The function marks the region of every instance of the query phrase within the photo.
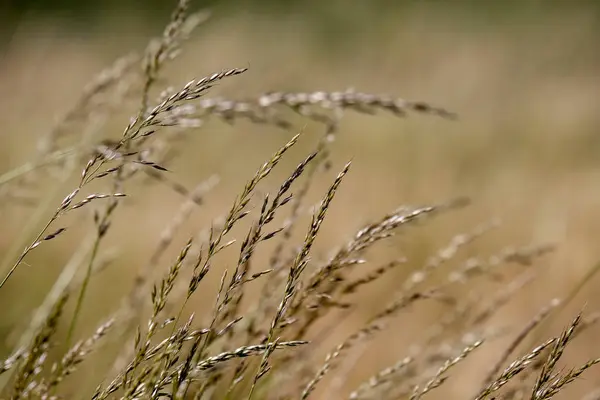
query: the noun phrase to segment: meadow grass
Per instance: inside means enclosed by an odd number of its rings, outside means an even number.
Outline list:
[[[271,399],[338,397],[330,377],[337,375],[342,378],[360,363],[361,355],[394,320],[421,330],[419,337],[394,364],[370,372],[370,379],[349,382],[348,399],[418,399],[438,393],[443,399],[454,371],[498,337],[510,338],[500,354],[486,356],[484,379],[467,379],[471,399],[550,399],[600,361],[597,357],[567,369],[558,362],[579,333],[593,326],[598,316],[587,312],[579,314],[560,331],[551,333],[538,328],[564,304],[554,298],[521,326],[498,326],[492,318],[537,278],[536,261],[555,249],[548,244],[508,247],[488,257],[474,257],[452,264],[471,244],[499,227],[495,220],[463,233],[456,233],[448,243],[417,266],[401,281],[393,280],[394,293],[388,298],[376,298],[378,310],[323,354],[323,349],[335,327],[352,317],[363,298],[354,296],[387,279],[408,260],[383,246],[399,234],[406,235],[420,225],[471,206],[468,197],[449,198],[427,206],[404,206],[386,211],[354,231],[346,232],[340,246],[329,249],[327,258],[314,257],[314,246],[339,196],[344,196],[344,180],[353,173],[351,160],[338,166],[331,156],[345,114],[357,113],[376,119],[384,112],[400,118],[422,113],[452,123],[458,115],[428,103],[357,91],[271,92],[246,100],[211,98],[211,90],[222,81],[244,79],[247,68],[226,69],[175,88],[158,88],[169,63],[178,56],[186,39],[207,15],[189,12],[188,0],[180,0],[161,36],[151,41],[142,53],[122,56],[88,83],[79,100],[39,141],[35,160],[0,175],[2,202],[6,208],[21,189],[49,180],[71,183],[73,172],[81,170],[71,190],[65,193],[47,219],[43,208],[55,199],[51,192],[41,199],[40,212],[32,214],[2,259],[0,291],[6,290],[16,273],[30,274],[28,260],[38,248],[65,237],[76,214],[89,212],[91,224],[32,318],[19,334],[18,346],[0,364],[2,398],[160,398]],[[181,242],[181,226],[219,183],[214,175],[190,189],[169,172],[186,135],[202,127],[210,117],[230,123],[239,120],[281,128],[293,134],[257,169],[243,172],[248,178],[221,215],[208,215],[210,222],[196,234]],[[131,279],[131,287],[108,316],[86,315],[86,303],[96,279],[113,261],[103,246],[119,221],[119,209],[144,186],[145,178],[164,191],[173,191],[185,199],[159,237]],[[312,148],[278,184],[271,183],[273,174],[308,135],[307,128],[298,129],[293,121],[296,116],[311,122],[321,132]],[[134,97],[138,109],[117,137],[97,139],[120,105]],[[440,306],[442,316],[422,328],[422,306]],[[199,309],[191,305],[193,298],[214,289],[212,303]],[[329,181],[315,205],[310,197],[323,177]],[[97,326],[87,337],[80,338],[83,318]],[[76,382],[78,369],[91,362],[82,383]],[[73,145],[61,146],[63,136],[75,137]],[[171,247],[179,250],[170,262],[164,261]],[[217,288],[205,281],[216,274]],[[544,336],[533,344],[526,343],[535,335]],[[73,123],[85,128],[71,132]]]

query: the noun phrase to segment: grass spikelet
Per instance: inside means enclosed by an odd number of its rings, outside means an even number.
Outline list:
[[[545,307],[532,319],[523,328],[505,350],[498,361],[494,365],[488,374],[485,381],[488,385],[493,380],[500,370],[505,361],[509,358],[512,353],[527,336],[548,314],[560,304],[560,299],[554,299],[549,305]]]
[[[579,313],[569,326],[554,343],[544,364],[542,365],[541,370],[532,391],[531,400],[545,398],[547,386],[553,386],[550,382],[553,378],[553,372],[557,363],[562,356],[568,343],[572,338],[574,332],[581,321],[581,316]]]
[[[16,376],[12,385],[11,394],[11,399],[20,399],[28,396],[27,392],[33,390],[36,386],[31,384],[36,376],[41,372],[43,363],[44,363],[49,349],[51,345],[50,340],[56,332],[57,326],[68,297],[63,295],[57,303],[27,349],[22,358],[21,364],[16,372]]]
[[[219,98],[206,98],[199,103],[200,117],[216,116],[230,122],[243,118],[255,123],[271,124],[283,128],[288,128],[292,126],[277,108],[278,107],[290,110],[315,121],[323,123],[327,126],[329,134],[336,130],[340,114],[346,110],[350,110],[369,115],[375,114],[378,110],[388,111],[397,116],[403,117],[410,112],[434,115],[453,120],[457,115],[446,110],[421,102],[416,102],[400,99],[395,99],[390,96],[358,92],[351,90],[331,92],[318,91],[310,93],[278,92],[272,92],[261,95],[251,101],[243,101]],[[316,110],[332,111],[335,115],[331,115]]]
[[[266,342],[272,342],[278,331],[280,323],[285,317],[289,302],[295,294],[302,274],[308,263],[309,254],[331,203],[344,177],[348,172],[351,164],[347,163],[338,175],[329,189],[318,210],[312,218],[312,221],[303,243],[302,247],[290,268],[282,299],[271,323],[267,337]],[[258,371],[253,380],[250,397],[258,379],[263,376],[267,367],[267,360],[270,352],[265,352]]]
[[[281,185],[276,195],[270,203],[268,197],[265,197],[258,221],[252,226],[241,246],[240,253],[234,273],[226,293],[227,298],[224,302],[224,306],[229,306],[223,314],[221,320],[228,320],[235,314],[242,299],[243,289],[243,284],[255,279],[263,275],[270,273],[270,270],[262,271],[246,279],[249,269],[250,260],[258,244],[271,239],[279,233],[282,229],[277,229],[267,233],[262,233],[266,226],[273,221],[278,210],[292,199],[292,195],[287,195],[292,185],[302,174],[307,165],[314,159],[317,154],[312,153],[296,167],[292,173]]]
[[[20,349],[13,354],[2,362],[0,365],[0,374],[4,373],[12,368],[24,357],[25,353],[24,349]]]
[[[443,205],[418,208],[410,210],[400,209],[383,217],[378,221],[367,225],[358,231],[350,242],[336,252],[329,262],[317,269],[310,277],[305,287],[291,308],[290,315],[296,318],[309,298],[316,293],[329,296],[337,290],[342,280],[340,274],[361,262],[360,254],[378,242],[394,235],[394,231],[399,227],[410,223],[435,212],[465,205],[464,201],[454,201]],[[327,307],[312,307],[304,317],[304,319],[297,329],[296,338],[302,337],[317,319],[326,312]]]
[[[384,328],[383,321],[396,313],[412,304],[418,300],[432,297],[430,293],[416,293],[410,296],[403,297],[393,301],[383,310],[370,320],[368,324],[350,336],[336,347],[334,351],[330,352],[327,356],[323,364],[313,378],[306,386],[303,391],[301,397],[303,399],[307,398],[312,392],[316,386],[330,370],[334,362],[345,352],[358,343],[370,337],[376,332],[380,331]]]
[[[506,368],[502,372],[497,378],[483,389],[475,396],[474,400],[481,400],[487,398],[506,384],[512,379],[523,371],[534,362],[534,361],[545,349],[557,342],[557,338],[553,338],[532,349],[529,353],[514,361]]]
[[[393,375],[407,368],[413,360],[411,357],[405,357],[393,365],[382,370],[370,378],[364,383],[363,383],[349,395],[349,400],[357,400],[361,398],[368,397],[368,393],[374,391],[391,379],[393,378]]]
[[[387,263],[377,268],[368,274],[364,276],[346,284],[341,290],[341,294],[350,294],[355,292],[361,287],[373,282],[381,277],[388,272],[392,270],[398,266],[403,264],[407,262],[407,259],[401,258]]]
[[[462,352],[457,356],[448,360],[443,364],[432,378],[424,384],[423,388],[415,387],[410,397],[410,400],[417,400],[423,397],[427,393],[434,389],[438,388],[447,378],[443,376],[450,369],[455,365],[466,358],[470,353],[481,345],[484,341],[480,340],[464,348]]]
[[[553,380],[549,384],[547,387],[540,391],[535,393],[535,399],[543,400],[552,398],[556,395],[567,385],[571,383],[576,379],[588,369],[595,365],[600,363],[600,358],[596,358],[587,362],[581,366],[577,368],[569,370],[569,371],[561,376],[555,376]]]
[[[61,360],[53,365],[51,370],[52,374],[45,385],[45,390],[47,395],[68,376],[74,372],[79,364],[83,362],[90,352],[92,352],[98,341],[108,334],[115,321],[114,319],[109,319],[108,321],[99,326],[91,337],[74,345],[70,350],[68,350]]]
[[[264,354],[269,348],[278,349],[282,349],[304,345],[309,343],[306,341],[287,341],[289,342],[270,343],[258,345],[244,346],[232,351],[219,354],[200,361],[194,368],[193,374],[197,374],[203,371],[214,368],[219,364],[237,358],[242,358]]]

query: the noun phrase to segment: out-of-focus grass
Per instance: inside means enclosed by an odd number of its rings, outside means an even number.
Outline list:
[[[565,294],[600,257],[597,239],[600,233],[600,164],[598,130],[600,126],[600,52],[596,20],[583,9],[482,21],[455,10],[426,5],[401,13],[361,19],[348,35],[329,40],[315,34],[314,21],[304,15],[220,17],[197,32],[184,53],[167,71],[172,85],[228,67],[249,67],[249,73],[212,89],[210,94],[244,99],[269,90],[313,91],[345,89],[349,83],[361,91],[399,95],[411,99],[424,99],[457,112],[460,118],[453,122],[411,116],[404,121],[387,115],[376,118],[350,114],[344,117],[331,159],[338,164],[351,157],[356,160],[317,243],[317,252],[344,242],[346,233],[400,204],[427,204],[466,194],[474,199],[473,207],[444,217],[409,237],[396,240],[414,268],[459,230],[467,231],[495,216],[503,220],[503,226],[469,248],[472,254],[489,254],[504,246],[547,241],[558,244],[558,251],[546,260],[545,273],[538,283],[503,313],[527,320],[549,296]],[[116,56],[145,41],[133,16],[118,16],[95,35],[79,38],[48,21],[28,21],[16,32],[0,64],[0,171],[6,171],[30,160],[38,138],[73,101],[88,78]],[[221,215],[254,169],[288,137],[290,132],[242,122],[235,129],[215,119],[201,129],[170,168],[174,177],[190,186],[216,172],[223,183],[208,197],[203,213],[191,217],[180,239],[211,222],[208,216]],[[116,249],[122,257],[96,278],[84,308],[103,316],[115,307],[135,266],[146,261],[148,249],[158,241],[158,233],[183,199],[159,187],[126,201],[104,246]],[[13,333],[23,326],[72,250],[69,238],[77,238],[89,222],[83,218],[63,237],[34,253],[1,294],[0,335],[2,351],[18,339]],[[367,378],[369,367],[387,365],[399,356],[393,352],[415,333],[398,321],[398,330],[390,330],[375,349],[366,353],[348,379]],[[13,204],[1,208],[0,255],[10,247],[16,231],[35,209]],[[118,138],[133,107],[114,117],[105,135]],[[314,139],[322,133],[322,126],[296,118],[297,126]],[[591,310],[600,303],[590,287],[581,294]],[[348,321],[338,327],[333,342],[358,321]],[[391,275],[378,290],[393,291],[395,280]],[[362,303],[366,311],[378,301],[367,293]],[[303,154],[311,148],[308,140],[293,151]],[[198,295],[199,307],[214,294]],[[73,185],[69,184],[57,193],[55,203]],[[83,314],[82,325],[98,321]],[[274,172],[274,182],[284,177],[283,170]],[[323,181],[314,192],[322,193],[328,182]],[[41,190],[50,191],[54,186],[49,181]],[[458,379],[455,393],[463,394]],[[596,379],[579,385],[591,387]],[[402,268],[396,277],[407,275]],[[218,273],[210,277],[217,284]]]

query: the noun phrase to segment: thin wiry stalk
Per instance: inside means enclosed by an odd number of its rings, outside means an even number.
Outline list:
[[[264,207],[259,220],[252,232],[254,234],[246,240],[242,248],[238,265],[248,261],[253,253],[258,242],[262,240],[261,237],[268,237],[269,239],[279,233],[283,233],[285,228],[274,231],[266,236],[261,236],[261,232],[264,226],[272,221],[275,215],[276,210],[291,201],[295,199],[293,195],[287,195],[292,185],[303,173],[306,168],[311,166],[313,161],[318,154],[313,152],[299,164],[297,166],[292,173],[281,185],[269,209]],[[259,303],[249,319],[247,329],[249,340],[255,337],[254,333],[256,329],[255,324],[263,319],[265,315],[261,313],[264,311],[262,306],[266,300],[265,296],[261,296]],[[263,288],[264,291],[276,277],[271,276]],[[241,297],[236,300],[239,305]],[[230,314],[236,311],[232,310]]]
[[[112,88],[125,80],[126,75],[130,74],[140,59],[136,54],[129,54],[119,58],[111,65],[93,77],[85,87],[79,99],[74,104],[58,121],[51,129],[41,135],[37,148],[36,160],[22,165],[1,175],[0,176],[0,187],[16,179],[23,178],[26,174],[36,171],[41,167],[47,165],[53,165],[63,161],[67,157],[75,154],[79,148],[85,147],[83,142],[76,146],[64,149],[57,149],[56,140],[67,133],[69,126],[78,121],[85,121],[91,118],[101,108],[107,106],[106,101],[97,99]]]
[[[279,106],[293,111],[307,118],[326,124],[330,132],[335,132],[341,111],[350,110],[370,115],[379,110],[388,111],[397,116],[403,117],[410,112],[430,114],[452,119],[457,116],[453,113],[423,102],[414,102],[401,99],[395,99],[390,96],[357,92],[352,90],[333,92],[325,92],[321,91],[309,93],[275,92],[264,94],[251,101],[243,101],[215,98],[207,98],[199,103],[199,118],[215,115],[229,122],[244,118],[256,123],[262,123],[275,125],[284,128],[289,128],[291,124],[283,117],[276,107]],[[315,110],[333,110],[334,117]]]
[[[108,89],[124,80],[124,77],[135,63],[136,56],[129,56],[118,60],[110,67],[99,74],[86,88],[80,100],[48,134],[42,138],[42,143],[39,148],[41,153],[40,157],[54,146],[54,138],[60,134],[71,121],[81,118],[81,114],[86,117],[84,112],[92,103],[95,107],[86,115],[89,120],[80,140],[80,147],[86,147],[87,143],[100,129],[109,114],[107,110],[100,112],[101,107],[94,99]],[[48,194],[45,199],[25,225],[23,232],[23,240],[19,239],[14,241],[14,245],[4,256],[0,270],[7,271],[6,276],[0,284],[1,289],[32,249],[40,244],[41,239],[49,228],[66,209],[64,202],[69,198],[71,202],[81,187],[80,187],[66,197],[42,230],[38,232],[31,244],[25,246],[21,243],[26,242],[36,228],[38,222],[43,216],[47,208],[54,199],[54,194]],[[74,162],[68,162],[58,181],[54,185],[54,191],[58,191],[61,187],[60,183],[64,183],[78,165]],[[117,88],[117,95],[108,102],[120,103],[130,86],[126,84]],[[15,257],[21,246],[26,247],[9,269],[10,264]]]
[[[567,345],[573,337],[575,330],[581,321],[581,314],[578,314],[566,330],[565,329],[559,338],[555,341],[545,362],[542,366],[537,380],[532,390],[531,396],[531,400],[535,400],[543,398],[547,386],[553,378],[553,372],[557,363],[562,356]]]
[[[398,266],[407,263],[407,258],[401,258],[387,263],[377,268],[371,272],[366,275],[348,283],[341,289],[340,293],[344,295],[355,293],[360,287],[367,285],[375,281],[384,275]]]
[[[412,290],[419,284],[425,281],[428,275],[455,257],[461,247],[465,246],[484,234],[492,228],[496,227],[498,223],[494,221],[492,223],[486,224],[478,227],[470,233],[457,235],[453,237],[448,245],[437,251],[435,255],[429,258],[422,268],[411,274],[405,281],[401,293]],[[435,337],[439,334],[446,332],[445,326],[455,321],[455,314],[454,310],[437,325],[435,330],[430,329],[429,338],[425,340],[422,346],[414,348],[414,353],[418,352],[418,349],[431,347],[436,341]],[[388,270],[396,265],[398,261],[394,261],[377,269],[372,273],[366,276],[348,284],[342,290],[342,294],[354,290],[357,285],[368,283],[376,279]]]
[[[395,374],[407,368],[413,360],[411,357],[405,357],[390,367],[384,369],[375,374],[350,394],[349,400],[357,400],[363,397],[369,392],[374,391],[388,381]]]
[[[261,212],[257,223],[253,225],[242,245],[236,268],[229,284],[224,301],[225,309],[220,318],[222,320],[229,320],[236,312],[242,299],[244,284],[247,280],[250,260],[258,244],[271,239],[279,233],[281,229],[274,230],[267,233],[263,233],[264,228],[273,221],[278,210],[292,199],[292,194],[288,195],[292,185],[302,174],[307,165],[314,159],[317,154],[312,153],[296,167],[292,173],[281,185],[277,193],[269,206],[268,195],[264,200]]]
[[[571,370],[561,376],[555,377],[551,383],[539,393],[537,393],[535,398],[541,400],[549,399],[557,394],[567,385],[571,383],[576,379],[588,369],[595,365],[600,363],[600,358],[596,358],[587,362],[583,365],[575,369],[571,369]]]
[[[214,176],[198,185],[190,194],[184,187],[179,185],[175,191],[184,195],[188,198],[173,218],[170,223],[161,233],[159,242],[151,256],[149,262],[141,266],[135,279],[129,295],[121,308],[119,312],[122,321],[119,325],[121,332],[128,332],[131,328],[138,311],[142,306],[142,301],[145,297],[147,292],[146,288],[152,272],[162,255],[173,240],[175,232],[183,222],[188,214],[191,213],[194,207],[202,203],[205,195],[209,191],[217,184],[218,179]],[[206,269],[199,273],[198,268],[202,260],[201,252],[197,254],[192,281],[197,285],[209,270]],[[123,365],[132,355],[132,349],[127,347],[116,360],[113,367],[115,374],[119,369],[116,365]],[[178,321],[189,298],[189,293],[181,308],[177,320]]]
[[[417,220],[430,214],[455,207],[459,207],[468,203],[462,199],[439,206],[422,207],[412,210],[400,209],[387,215],[375,222],[367,225],[356,233],[352,240],[341,249],[324,265],[319,268],[312,274],[303,290],[291,307],[290,316],[297,317],[308,299],[315,293],[327,296],[331,296],[340,286],[341,279],[340,274],[357,264],[362,263],[361,254],[376,243],[394,235],[395,230],[399,227]],[[295,338],[301,338],[323,313],[327,311],[327,307],[313,307],[305,313],[304,319],[297,329]]]
[[[585,286],[595,281],[593,279],[600,271],[600,261],[594,264],[585,274],[568,292],[565,296],[561,306],[554,315],[559,315],[560,311],[564,310],[567,305],[571,303],[576,296],[582,291]],[[552,322],[552,317],[542,322],[540,326],[536,335],[532,335],[532,341],[538,341],[543,333]]]
[[[261,166],[250,180],[246,184],[242,192],[236,199],[223,223],[223,227],[216,233],[211,229],[206,257],[205,257],[201,267],[197,269],[204,275],[210,268],[212,258],[224,248],[230,245],[233,241],[223,245],[221,243],[226,234],[231,230],[236,223],[247,215],[246,207],[250,201],[252,194],[260,182],[268,176],[284,155],[292,146],[296,144],[301,134],[299,132],[282,147],[265,163]],[[222,301],[220,299],[220,290],[210,326],[210,331],[202,344],[195,344],[188,355],[189,363],[191,363],[204,355],[205,350],[213,341],[215,337],[212,329],[219,320],[226,305],[227,298]],[[190,282],[187,297],[189,298],[197,288],[197,280],[193,278]]]
[[[187,256],[192,244],[191,238],[181,251],[177,259],[161,282],[159,286],[154,286],[152,293],[152,300],[153,310],[152,315],[148,323],[148,329],[143,342],[137,340],[136,350],[133,365],[128,368],[124,376],[135,374],[136,369],[142,362],[145,358],[147,353],[150,348],[152,339],[158,328],[158,323],[157,318],[166,305],[166,301],[173,287],[184,261]],[[130,387],[130,383],[125,377],[122,385],[129,390],[128,394],[132,394],[137,385],[133,384]],[[141,377],[132,378],[132,383]]]
[[[40,373],[48,351],[50,347],[50,341],[56,332],[57,326],[68,297],[65,294],[57,303],[43,325],[34,338],[32,342],[27,348],[23,357],[22,363],[16,373],[15,380],[12,385],[11,398],[16,400],[22,398],[24,394],[33,378]]]
[[[537,274],[530,269],[527,269],[504,286],[499,289],[491,298],[490,300],[482,304],[479,310],[474,313],[470,323],[473,325],[481,325],[492,317],[499,309],[510,301],[514,297],[516,293],[523,289],[537,278]]]
[[[24,261],[25,257],[29,254],[29,252],[39,245],[43,236],[52,223],[58,218],[60,212],[56,212],[50,219],[38,234],[31,244],[26,247],[9,270],[8,272],[0,283],[0,289],[5,285],[8,280],[16,270],[20,264]]]
[[[484,382],[488,385],[492,382],[494,378],[499,372],[502,366],[514,351],[523,341],[532,330],[552,311],[561,303],[559,299],[553,299],[549,305],[545,307],[532,319],[527,323],[504,351],[499,359],[490,370]]]
[[[468,260],[461,266],[450,273],[447,278],[448,284],[466,282],[470,279],[479,276],[489,276],[494,277],[499,267],[512,263],[526,267],[530,267],[536,259],[554,250],[554,246],[544,244],[540,245],[530,245],[517,248],[506,248],[497,254],[490,256],[486,261],[478,258],[472,258]]]
[[[277,349],[282,349],[292,347],[296,347],[310,343],[306,341],[286,341],[288,342],[270,343],[262,344],[258,345],[244,346],[232,351],[219,354],[200,361],[195,367],[192,374],[195,375],[203,371],[215,368],[218,364],[237,358],[243,358],[263,354],[270,348]]]
[[[160,234],[159,241],[150,257],[149,262],[141,267],[138,272],[129,296],[125,306],[129,310],[122,310],[132,316],[135,314],[135,310],[140,308],[142,300],[145,294],[146,283],[162,256],[174,239],[175,233],[198,204],[202,203],[204,196],[215,186],[218,180],[215,176],[199,184],[190,194],[189,197],[181,206],[170,222]]]
[[[194,21],[194,25],[186,29],[185,25],[189,23],[191,17],[188,12],[190,0],[179,0],[177,5],[173,11],[171,17],[169,24],[165,27],[162,37],[157,41],[152,41],[147,47],[143,66],[145,78],[142,93],[142,99],[140,109],[144,112],[148,108],[149,94],[151,88],[157,79],[161,69],[164,63],[175,55],[179,48],[180,41],[188,34],[199,21]]]
[[[67,352],[59,362],[55,363],[52,367],[52,374],[47,383],[45,383],[45,391],[48,395],[53,392],[56,387],[68,376],[75,372],[78,365],[83,362],[85,358],[94,348],[99,340],[106,336],[116,320],[110,319],[98,327],[92,336],[84,341],[80,341],[69,350]]]
[[[343,179],[348,172],[351,164],[347,163],[338,175],[329,189],[318,210],[313,217],[309,230],[305,238],[301,249],[290,268],[286,285],[284,289],[284,293],[275,315],[270,325],[269,331],[267,335],[266,342],[272,342],[279,329],[279,325],[285,317],[288,307],[289,302],[295,294],[303,272],[308,263],[310,251],[313,245],[331,203]],[[247,397],[251,398],[254,389],[259,378],[263,376],[267,367],[267,362],[270,352],[265,352],[257,373],[254,378],[250,393]]]
[[[534,361],[530,367],[519,376],[519,381],[512,387],[507,390],[507,394],[511,394],[517,399],[524,399],[530,396],[531,386],[532,385],[527,382],[529,377],[539,371],[545,363],[543,359],[539,358]],[[600,320],[600,313],[595,313],[583,319],[579,322],[578,329],[573,332],[571,341],[573,340],[595,324]],[[560,305],[554,309],[559,311]]]
[[[469,326],[476,327],[481,326],[487,321],[505,304],[511,299],[516,292],[532,281],[535,275],[533,275],[529,265],[522,275],[519,276],[492,296],[490,301],[482,304],[481,299],[481,295],[475,290],[464,296],[464,298],[460,303],[456,304],[453,310],[442,318],[438,323],[431,327],[425,332],[422,347],[426,348],[440,340],[452,326]],[[492,256],[489,260],[501,260],[508,261],[508,258],[500,256]]]
[[[166,338],[148,350],[143,361],[149,361],[155,359],[158,354],[163,354],[165,348],[181,341],[183,342],[194,341],[199,337],[208,334],[208,329],[196,330],[191,332],[185,331],[185,326],[179,329],[175,334]],[[122,385],[123,379],[125,375],[124,373],[119,373],[107,386],[103,391],[99,386],[96,391],[92,399],[104,399],[119,389]],[[124,370],[125,371],[132,369],[135,360],[129,363]]]
[[[107,207],[105,212],[102,217],[97,223],[96,231],[96,235],[85,273],[85,274],[76,303],[75,310],[72,317],[67,335],[66,344],[70,346],[81,309],[86,291],[92,276],[93,266],[97,257],[100,245],[102,239],[106,234],[110,225],[110,217],[115,210],[117,205],[117,201],[111,201]]]
[[[287,220],[286,225],[282,232],[282,239],[272,253],[269,259],[269,265],[277,272],[281,271],[281,279],[285,279],[283,263],[281,257],[286,245],[290,240],[292,236],[293,228],[299,217],[304,200],[311,186],[314,182],[317,170],[328,160],[328,152],[327,147],[331,142],[332,133],[329,128],[320,139],[313,153],[316,154],[314,161],[309,164],[305,181],[300,189],[295,195],[291,201],[292,205],[290,215]],[[265,293],[278,286],[275,284],[271,285],[265,285]]]
[[[432,294],[424,293],[415,293],[413,295],[396,300],[391,303],[382,311],[372,318],[368,324],[347,338],[335,348],[336,349],[328,354],[323,364],[311,380],[305,387],[301,395],[301,399],[306,399],[312,392],[318,384],[330,370],[334,361],[338,359],[341,355],[352,347],[357,343],[369,337],[374,333],[383,330],[383,321],[387,318],[395,314],[399,311],[409,306],[418,300],[423,299],[430,298]]]
[[[423,388],[420,388],[416,385],[410,397],[410,400],[420,400],[424,395],[432,390],[441,386],[446,379],[443,375],[451,368],[458,363],[466,358],[470,353],[481,345],[484,341],[480,340],[464,348],[462,352],[457,356],[447,360],[430,380],[426,382]]]
[[[290,259],[282,259],[282,254],[286,248],[287,243],[291,240],[292,236],[293,230],[300,216],[304,200],[308,193],[311,186],[314,182],[316,174],[320,167],[328,165],[327,161],[329,156],[328,146],[332,143],[337,125],[342,114],[338,112],[334,114],[335,119],[331,123],[327,124],[327,129],[316,145],[314,161],[309,164],[304,184],[291,200],[292,205],[290,215],[287,219],[281,233],[282,238],[271,254],[269,260],[269,264],[273,272],[270,279],[264,284],[261,295],[255,310],[254,318],[249,321],[247,332],[249,338],[255,339],[265,334],[261,329],[257,329],[255,321],[265,318],[276,309],[277,305],[271,301],[271,293],[283,285],[286,279],[286,266],[292,263],[298,253],[295,249]],[[239,380],[240,376],[245,372],[245,368],[241,367],[234,375],[233,381]]]
[[[474,400],[481,400],[487,398],[509,382],[509,381],[522,372],[533,363],[536,358],[549,346],[557,342],[558,338],[552,338],[543,343],[532,350],[524,356],[512,362],[495,380],[485,387],[475,396]]]
[[[176,50],[179,43],[177,39],[185,32],[183,27],[187,16],[188,0],[180,0],[173,13],[171,21],[167,26],[163,35],[163,40],[156,53],[146,59],[145,73],[146,80],[142,94],[142,105],[140,111],[140,117],[144,113],[147,106],[148,93],[157,75],[167,58],[168,53]],[[100,243],[105,236],[110,225],[110,219],[119,203],[115,200],[109,203],[97,219],[97,234],[86,273],[69,329],[66,342],[69,346],[80,313],[84,298],[91,276],[92,266],[98,253]],[[124,166],[127,160],[123,157],[120,162],[120,166],[115,177],[113,186],[116,192],[120,189],[124,176]],[[125,131],[123,140],[119,143],[119,147],[123,147],[126,153],[131,152],[131,139],[135,132],[128,138],[128,132],[134,125],[130,124]],[[90,177],[86,177],[87,165],[82,176],[82,182],[89,182]],[[94,171],[98,171],[104,161],[104,157]],[[96,157],[88,162],[88,166],[95,161]],[[144,127],[142,123],[137,132]]]
[[[418,285],[426,280],[430,275],[455,257],[458,251],[465,246],[471,243],[499,225],[497,221],[492,222],[476,227],[472,232],[460,234],[453,237],[448,245],[438,251],[434,256],[430,257],[423,267],[412,273],[409,279],[405,281],[403,286],[405,291],[409,291],[415,289]]]
[[[338,92],[293,93],[273,92],[264,94],[249,102],[216,98],[208,98],[200,101],[197,107],[200,118],[215,115],[229,122],[239,118],[246,118],[255,123],[270,123],[289,129],[291,124],[277,114],[275,107],[279,105],[292,110],[304,116],[324,123],[328,126],[327,133],[321,143],[328,143],[340,119],[342,110],[349,109],[371,115],[377,109],[389,110],[400,117],[411,111],[435,114],[448,118],[454,118],[455,114],[422,102],[415,102],[399,99],[394,99],[389,96],[355,92],[351,90]],[[187,35],[192,28],[206,19],[207,13],[184,15],[190,1],[180,1],[173,14],[171,22],[166,28],[162,38],[149,44],[145,54],[144,64],[143,105],[148,103],[149,86],[156,81],[157,68],[169,59],[168,55],[176,54],[177,43]],[[82,98],[64,119],[69,122],[74,116],[82,114],[93,95],[122,78],[140,58],[138,55],[132,54],[117,60],[114,65],[101,73],[86,89]],[[35,169],[39,164],[25,164],[17,169],[0,176],[0,185]],[[329,116],[314,112],[311,107],[335,110],[334,116]],[[63,151],[58,151],[45,162],[50,162],[55,158],[59,161],[63,156]],[[320,153],[325,147],[320,145]],[[51,148],[45,145],[40,148]],[[60,125],[60,130],[65,128]],[[74,149],[67,152],[71,153]]]
[[[188,254],[192,244],[191,238],[182,249],[176,260],[171,266],[167,274],[161,281],[160,286],[154,286],[152,293],[152,300],[153,310],[152,315],[149,320],[145,340],[142,341],[141,331],[138,328],[135,344],[135,353],[132,361],[126,367],[109,385],[106,389],[102,390],[99,387],[96,392],[95,398],[101,399],[105,398],[111,393],[122,387],[130,390],[129,394],[137,388],[135,384],[131,390],[131,383],[142,379],[144,372],[132,377],[137,368],[148,358],[151,353],[151,341],[159,326],[157,318],[166,305],[166,300],[173,287],[184,261]]]

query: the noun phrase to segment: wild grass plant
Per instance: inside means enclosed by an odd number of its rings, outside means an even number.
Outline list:
[[[395,293],[361,326],[323,353],[331,328],[349,318],[358,306],[355,294],[364,291],[410,261],[398,253],[381,265],[371,261],[393,237],[470,204],[469,198],[446,199],[432,205],[403,207],[382,212],[380,217],[343,236],[324,261],[313,258],[313,248],[330,211],[343,191],[345,177],[352,172],[352,162],[337,166],[329,156],[340,132],[339,123],[346,113],[360,113],[371,119],[383,111],[399,117],[421,114],[452,120],[455,114],[429,104],[351,90],[335,92],[270,92],[249,100],[213,98],[210,90],[224,80],[244,79],[245,68],[227,69],[174,88],[160,88],[167,64],[181,52],[186,38],[207,15],[189,12],[188,0],[180,0],[161,37],[150,42],[142,54],[125,55],[89,82],[77,104],[39,140],[36,160],[0,175],[3,208],[10,206],[11,194],[21,186],[49,179],[67,182],[73,171],[82,170],[76,183],[45,221],[43,213],[31,215],[15,245],[2,256],[1,292],[16,273],[34,273],[26,261],[37,248],[62,238],[74,213],[89,213],[91,226],[20,336],[19,345],[0,365],[1,398],[120,398],[277,399],[338,398],[335,386],[325,384],[333,376],[343,377],[358,363],[357,358],[394,319],[423,333],[397,362],[378,371],[365,381],[353,382],[348,399],[417,399],[437,394],[446,399],[447,382],[460,365],[498,337],[511,337],[502,353],[488,356],[484,378],[468,380],[472,399],[550,399],[600,361],[596,358],[565,369],[559,362],[568,346],[599,318],[589,311],[575,316],[560,332],[549,333],[538,328],[564,303],[554,298],[522,327],[501,327],[490,322],[498,311],[537,278],[536,261],[554,249],[548,243],[506,248],[488,257],[471,258],[456,265],[451,263],[462,250],[498,226],[496,220],[458,234],[400,282],[394,282]],[[187,135],[203,128],[209,118],[275,125],[291,135],[266,162],[246,174],[247,181],[221,215],[211,215],[211,224],[183,243],[177,240],[179,229],[192,212],[202,212],[204,200],[218,183],[216,175],[190,189],[179,182],[168,166]],[[145,177],[185,199],[148,253],[117,309],[107,316],[85,316],[96,321],[97,327],[88,337],[80,337],[84,306],[97,275],[110,266],[110,255],[103,254],[103,245],[132,189],[138,188]],[[279,184],[272,184],[270,175],[307,135],[290,120],[293,113],[320,124],[321,137]],[[133,115],[118,138],[103,136],[103,129],[121,104],[134,97],[139,111]],[[220,282],[207,313],[198,313],[190,304],[195,296],[210,289],[204,278],[217,274]],[[442,305],[444,315],[426,327],[420,327],[420,303]],[[308,195],[322,178],[330,182],[317,204],[310,204]],[[87,362],[95,365],[86,369],[95,390],[78,383],[78,368]],[[179,248],[177,256],[166,264],[164,256],[170,248]],[[257,261],[256,253],[267,251],[267,262]],[[102,350],[111,339],[114,350]],[[73,122],[85,129],[71,131]],[[66,136],[75,144],[61,145]],[[298,243],[293,232],[302,232]]]

